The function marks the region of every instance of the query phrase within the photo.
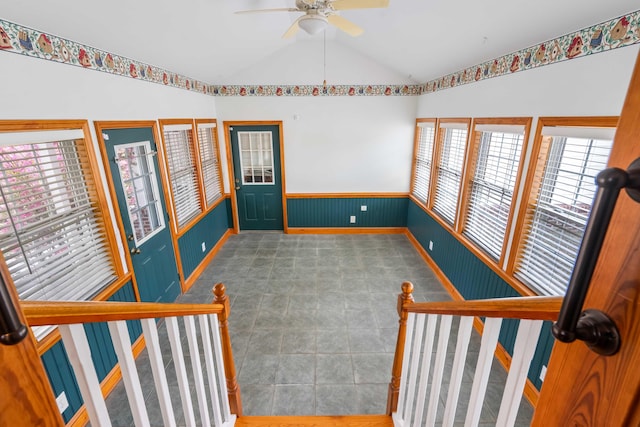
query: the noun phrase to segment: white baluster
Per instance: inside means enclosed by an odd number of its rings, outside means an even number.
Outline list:
[[[414,325],[416,316],[415,313],[409,313],[408,315],[404,348],[401,375],[399,389],[399,396],[394,421],[398,425],[403,425],[405,421],[402,417],[405,411],[405,403],[407,390],[409,367],[410,351],[412,347],[412,342],[414,331]],[[408,424],[411,420],[405,420]]]
[[[456,347],[456,351],[453,363],[451,376],[443,420],[442,427],[453,426],[460,392],[461,384],[463,377],[465,362],[468,351],[472,329],[473,321],[473,317],[469,316],[460,317],[460,322],[458,330],[458,337]]]
[[[445,364],[446,354],[452,321],[452,315],[441,315],[438,343],[432,383],[431,387],[427,418],[425,425],[428,427],[434,426],[436,418],[444,368]]]
[[[97,427],[111,427],[110,420],[92,359],[89,346],[84,329],[83,324],[73,324],[71,325],[60,325],[59,329],[65,349],[74,372],[92,426]]]
[[[149,419],[135,362],[132,351],[130,338],[127,327],[126,321],[113,321],[107,323],[111,335],[114,348],[122,374],[122,378],[125,388],[133,417],[134,423],[136,427],[145,427],[150,425]]]
[[[439,316],[431,314],[427,318],[427,325],[425,339],[425,346],[423,351],[423,355],[419,387],[418,388],[418,396],[416,402],[416,412],[413,425],[417,426],[421,425],[426,397],[426,393],[431,365],[433,350],[433,346],[435,339],[435,332]]]
[[[465,427],[477,426],[479,421],[487,386],[491,368],[502,322],[502,318],[486,318],[481,341],[481,346],[473,381],[469,405],[465,421]]]
[[[202,368],[200,358],[195,325],[194,318],[193,316],[186,316],[184,318],[187,337],[190,353],[196,393],[201,417],[201,426],[210,426],[211,424],[202,373]]]
[[[403,414],[403,418],[407,423],[411,422],[412,411],[414,404],[414,399],[416,384],[416,380],[419,370],[419,364],[422,347],[423,336],[424,332],[424,327],[426,316],[422,314],[416,315],[415,326],[415,333],[411,353],[410,369],[408,386],[407,399],[405,410]]]
[[[523,392],[527,376],[537,345],[541,330],[543,321],[539,320],[520,320],[519,326],[514,346],[514,350],[507,380],[505,386],[496,425],[508,427],[513,426],[515,423]]]
[[[203,345],[203,347],[209,385],[209,389],[213,406],[214,423],[216,427],[222,427],[222,420],[216,375],[214,363],[214,359],[210,335],[208,320],[206,315],[199,315],[198,317]]]
[[[216,365],[216,370],[218,373],[218,382],[220,389],[223,413],[222,412],[224,423],[227,425],[234,425],[236,417],[236,415],[231,415],[228,397],[228,392],[226,384],[226,377],[222,352],[220,332],[220,328],[217,314],[209,315],[211,325],[213,340]]]
[[[167,330],[179,387],[181,400],[184,413],[185,424],[190,427],[195,427],[195,418],[191,398],[182,349],[177,319],[176,317],[167,317],[166,322]]]
[[[141,322],[153,375],[155,387],[157,393],[164,426],[169,427],[175,427],[176,425],[174,412],[172,406],[164,364],[160,347],[156,323],[155,319],[141,319]]]

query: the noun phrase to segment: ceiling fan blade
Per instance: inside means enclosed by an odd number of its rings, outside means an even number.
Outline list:
[[[289,28],[283,35],[282,37],[283,39],[287,39],[293,37],[299,31],[299,27],[298,23],[300,19],[301,18],[297,18]]]
[[[330,23],[348,34],[355,37],[360,35],[365,31],[361,27],[346,19],[339,15],[329,15],[327,18]]]
[[[334,10],[364,9],[369,8],[387,8],[389,5],[389,0],[335,0],[330,3]]]
[[[235,14],[249,14],[253,13],[274,12],[299,12],[301,11],[295,8],[278,8],[276,9],[268,9],[250,10],[236,11]]]

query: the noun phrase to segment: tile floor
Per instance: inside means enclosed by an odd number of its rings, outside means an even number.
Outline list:
[[[404,235],[289,235],[273,232],[244,232],[231,236],[191,289],[179,298],[179,302],[208,302],[212,300],[211,289],[215,283],[224,282],[231,301],[230,331],[245,415],[311,415],[384,414],[397,331],[396,299],[402,282],[408,280],[414,284],[415,301],[450,300],[449,296]],[[482,412],[481,425],[494,425],[501,394],[501,384],[491,382],[487,393],[494,398]],[[532,408],[525,402],[521,406],[517,425],[528,425],[532,415]],[[122,385],[107,399],[110,407],[124,407]],[[471,344],[469,363],[476,359],[479,341],[477,335]],[[129,425],[130,414],[120,410],[121,425]],[[493,378],[506,375],[495,362]],[[149,406],[157,405],[157,399],[150,390],[148,396]],[[143,352],[139,361],[147,356]]]

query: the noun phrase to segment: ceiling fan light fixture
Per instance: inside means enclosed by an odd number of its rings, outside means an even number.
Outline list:
[[[301,17],[298,22],[299,27],[309,34],[313,35],[317,34],[326,29],[328,25],[328,19],[324,16],[317,14],[310,14]]]

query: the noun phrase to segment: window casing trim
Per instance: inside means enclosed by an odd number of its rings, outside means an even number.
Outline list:
[[[536,176],[542,172],[549,152],[542,152],[544,135],[542,131],[544,127],[553,126],[591,128],[616,128],[618,121],[618,116],[595,116],[593,117],[540,117],[538,121],[531,154],[525,180],[525,184],[521,193],[521,201],[516,216],[512,218],[514,222],[514,233],[511,248],[506,263],[506,273],[525,287],[531,289],[515,277],[515,269],[518,257],[522,249],[525,239],[525,225],[527,217],[532,208],[537,202],[535,185],[541,185],[537,183]],[[532,290],[536,296],[540,294],[536,291]]]
[[[84,176],[89,176],[92,184],[88,191],[92,194],[96,205],[95,210],[98,215],[96,219],[100,230],[104,233],[107,246],[107,251],[111,259],[115,274],[115,279],[98,292],[91,300],[98,301],[105,301],[132,278],[130,267],[126,270],[119,253],[119,240],[114,226],[115,222],[111,214],[110,200],[105,190],[108,186],[100,175],[101,168],[91,136],[88,121],[84,120],[0,120],[0,133],[22,133],[26,135],[30,132],[63,131],[82,131],[83,137],[75,140],[81,142],[77,144],[76,148],[84,159],[87,167],[83,167],[82,172]],[[60,336],[56,328],[37,342],[36,346],[39,354],[43,354],[59,340]]]
[[[513,189],[513,193],[502,243],[502,249],[499,258],[495,262],[491,256],[488,257],[499,266],[504,265],[505,258],[510,249],[508,246],[510,233],[513,226],[513,220],[517,212],[517,202],[518,194],[526,168],[525,161],[529,145],[531,123],[533,119],[529,117],[516,117],[512,118],[474,118],[469,142],[467,159],[460,205],[460,220],[456,232],[471,242],[463,233],[465,229],[471,194],[476,164],[478,158],[481,139],[485,129],[495,125],[497,129],[503,126],[505,131],[511,127],[515,130],[523,129],[523,141],[517,165],[516,179]],[[472,243],[480,252],[486,253],[479,245]]]
[[[434,148],[429,198],[427,202],[427,207],[435,216],[439,216],[434,209],[436,195],[438,187],[438,174],[440,167],[443,142],[446,133],[446,129],[461,129],[462,125],[466,125],[467,133],[464,150],[462,165],[460,173],[460,181],[458,185],[458,191],[456,199],[456,211],[452,225],[443,219],[442,223],[446,224],[446,228],[454,232],[458,229],[458,225],[460,217],[460,206],[462,194],[462,186],[466,179],[465,174],[468,157],[470,134],[470,130],[472,122],[472,118],[444,118],[438,119],[434,144]]]
[[[431,188],[431,184],[433,181],[434,161],[438,124],[438,120],[434,118],[417,118],[414,133],[414,143],[411,174],[410,181],[410,189],[409,194],[414,196],[415,190],[415,185],[419,152],[419,145],[422,128],[432,126],[434,131],[434,140],[432,145],[431,160],[431,164],[429,180],[427,184],[429,189],[428,194],[432,193]],[[428,205],[429,201],[429,197],[427,197],[426,204]],[[419,203],[423,203],[420,200]]]

